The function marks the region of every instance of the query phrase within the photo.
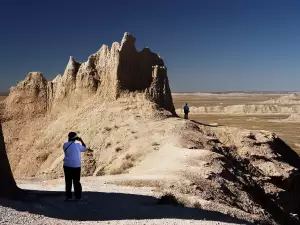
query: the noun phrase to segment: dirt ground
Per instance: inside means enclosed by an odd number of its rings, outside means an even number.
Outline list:
[[[158,204],[159,194],[152,191],[152,188],[146,188],[122,187],[107,183],[107,177],[87,177],[82,180],[84,200],[78,202],[74,201],[64,202],[64,183],[63,179],[48,181],[18,181],[18,185],[22,188],[35,193],[36,197],[26,202],[20,202],[4,200],[0,200],[0,224],[30,224],[34,225],[81,224],[126,225],[138,224],[153,225],[179,225],[183,224],[212,225],[250,224],[244,221],[236,219],[228,215],[224,215],[220,213],[169,204]]]

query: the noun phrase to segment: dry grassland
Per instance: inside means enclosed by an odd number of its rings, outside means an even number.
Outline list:
[[[173,97],[173,101],[176,109],[178,108],[182,108],[185,103],[187,103],[192,106],[196,107],[203,106],[218,106],[220,105],[225,106],[243,104],[257,104],[260,102],[268,100],[282,96],[283,95],[277,94],[245,94],[237,95],[226,94],[196,95],[179,95],[175,93],[172,97]]]

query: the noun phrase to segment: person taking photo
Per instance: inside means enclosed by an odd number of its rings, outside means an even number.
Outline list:
[[[64,155],[64,162],[63,166],[65,178],[65,183],[66,201],[72,199],[72,184],[73,182],[75,198],[76,200],[80,200],[82,197],[82,187],[80,182],[81,172],[81,152],[85,152],[87,149],[86,145],[83,140],[79,137],[77,135],[75,132],[70,132],[68,135],[68,141],[63,145]]]

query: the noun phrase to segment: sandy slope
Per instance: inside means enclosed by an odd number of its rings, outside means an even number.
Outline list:
[[[266,204],[262,203],[260,199],[270,200],[277,192],[290,201],[297,198],[291,197],[293,189],[287,194],[282,192],[281,183],[277,184],[271,179],[279,177],[285,185],[291,175],[298,167],[298,161],[285,163],[278,155],[279,152],[283,157],[293,158],[292,150],[282,144],[275,135],[269,132],[254,132],[228,127],[215,127],[174,117],[167,117],[157,110],[152,103],[136,96],[134,98],[126,97],[110,103],[104,103],[95,105],[93,99],[85,101],[81,107],[71,113],[67,111],[60,114],[54,119],[49,116],[29,121],[5,121],[4,126],[4,132],[8,149],[8,155],[15,175],[23,176],[46,175],[57,178],[62,175],[62,165],[63,153],[60,146],[69,130],[79,131],[93,151],[84,154],[83,161],[83,176],[96,176],[123,173],[123,178],[112,183],[134,186],[153,187],[159,190],[168,191],[184,201],[185,206],[193,207],[197,205],[203,209],[211,211],[216,211],[249,221],[272,221],[271,216],[283,218],[283,213],[288,214],[296,209],[292,208],[285,212],[281,212],[279,207],[287,207],[283,201],[275,199],[276,203],[270,202]],[[267,163],[262,157],[268,158]],[[21,122],[23,126],[16,126]],[[130,176],[128,180],[125,175]]]
[[[247,224],[247,223],[222,214],[198,209],[193,209],[179,206],[165,205],[157,205],[157,197],[159,194],[154,192],[149,188],[122,187],[111,184],[107,184],[105,180],[113,180],[118,179],[118,176],[114,177],[90,178],[84,178],[82,183],[85,191],[85,200],[81,202],[64,202],[64,188],[62,179],[45,182],[34,181],[19,181],[20,187],[32,190],[38,190],[38,199],[32,203],[25,203],[0,200],[1,205],[0,210],[0,223],[3,224],[68,224],[148,224],[167,224],[207,224],[211,225],[240,224]]]
[[[56,178],[62,175],[61,169],[63,158],[62,144],[66,141],[66,137],[69,131],[73,130],[79,133],[83,138],[91,149],[89,153],[84,155],[83,162],[84,167],[83,172],[84,175],[97,175],[121,173],[134,166],[135,163],[166,141],[176,126],[176,119],[162,120],[160,115],[155,109],[153,103],[141,99],[133,101],[129,97],[110,103],[95,104],[95,99],[89,99],[78,109],[61,113],[55,117],[49,116],[30,120],[20,121],[15,120],[3,123],[4,132],[8,154],[12,168],[16,177],[44,176]]]

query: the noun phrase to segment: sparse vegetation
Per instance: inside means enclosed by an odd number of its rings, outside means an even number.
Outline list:
[[[193,205],[194,208],[198,208],[201,209],[201,205],[197,200]]]
[[[126,154],[126,155],[123,159],[122,163],[120,167],[112,170],[110,173],[110,174],[114,175],[119,174],[126,173],[128,169],[132,168],[134,165],[135,160],[136,162],[136,158],[135,156],[130,154]]]
[[[118,168],[114,169],[109,173],[112,175],[122,174],[126,172],[129,168],[133,167],[135,165],[130,161],[126,161],[124,162],[123,162],[121,166]]]
[[[183,206],[183,203],[178,200],[173,193],[165,192],[167,193],[165,193],[158,199],[157,204],[162,205],[170,205],[179,206]]]
[[[132,158],[132,155],[130,154],[126,154],[125,159],[128,160]]]
[[[112,128],[108,127],[104,127],[104,131],[107,131],[108,132],[112,130]]]
[[[156,142],[154,142],[153,141],[152,146],[159,146],[160,144]]]
[[[159,181],[155,180],[124,180],[120,181],[115,181],[111,183],[113,184],[125,186],[138,187],[152,187],[157,189],[161,187],[162,185],[163,184]]]
[[[123,149],[120,147],[116,147],[115,150],[117,152],[119,152]]]
[[[48,153],[44,152],[46,153],[41,153],[41,154],[37,156],[36,160],[40,162],[40,163],[44,162],[48,159],[49,155],[49,153]]]
[[[102,168],[97,171],[96,176],[104,176],[105,175],[105,171],[103,166]]]

